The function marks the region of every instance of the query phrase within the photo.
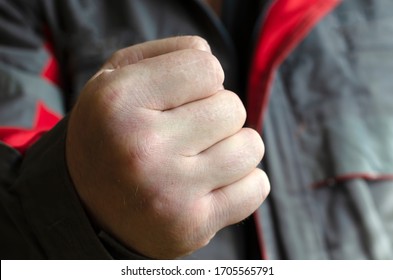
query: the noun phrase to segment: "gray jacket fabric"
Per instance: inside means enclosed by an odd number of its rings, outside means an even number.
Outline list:
[[[260,209],[268,255],[273,258],[307,259],[393,259],[393,185],[392,181],[393,163],[393,81],[390,76],[393,71],[393,16],[389,13],[393,6],[391,1],[350,1],[345,1],[322,21],[282,64],[273,87],[265,124],[264,134],[267,167],[272,186],[272,196]]]
[[[368,1],[346,0],[319,23],[283,62],[276,73],[261,131],[266,147],[266,155],[262,167],[268,172],[272,189],[270,196],[253,217],[218,233],[209,245],[187,258],[256,258],[264,254],[270,259],[393,259],[393,80],[390,75],[393,71],[393,3],[388,0]],[[40,103],[64,119],[22,153],[10,145],[0,142],[0,255],[2,259],[104,259],[119,258],[138,259],[145,258],[125,248],[110,236],[93,225],[86,214],[69,177],[64,155],[67,115],[84,84],[115,50],[137,43],[176,35],[200,35],[208,41],[226,72],[226,87],[236,91],[245,102],[253,102],[246,97],[247,76],[257,34],[263,25],[266,14],[275,1],[239,1],[243,4],[225,1],[222,23],[200,0],[124,0],[120,1],[66,0],[62,1],[44,0],[0,0],[0,129],[9,127],[30,130],[34,125]],[[57,60],[60,80],[50,80],[44,73],[52,56]],[[237,13],[253,14],[247,20]]]

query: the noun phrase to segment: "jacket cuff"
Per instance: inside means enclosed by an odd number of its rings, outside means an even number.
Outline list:
[[[68,171],[65,156],[65,144],[68,116],[57,124],[52,130],[47,133],[33,146],[28,150],[23,161],[18,178],[14,186],[14,190],[19,199],[23,213],[46,259],[109,259],[116,258],[139,259],[143,258],[129,251],[106,234],[98,230],[97,234],[88,217],[75,190]]]

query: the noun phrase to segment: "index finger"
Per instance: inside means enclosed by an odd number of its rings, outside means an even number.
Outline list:
[[[103,65],[102,70],[111,70],[121,68],[127,65],[134,64],[144,59],[154,57],[176,51],[181,50],[190,49],[194,49],[204,51],[211,53],[210,47],[206,40],[198,36],[178,36],[180,37],[175,37],[151,41],[131,46],[127,48],[120,50],[113,54],[111,58]]]

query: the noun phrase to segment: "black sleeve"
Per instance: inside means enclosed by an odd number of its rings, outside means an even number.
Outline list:
[[[70,180],[65,163],[65,154],[64,147],[67,119],[63,119],[58,125],[44,136],[22,156],[12,149],[4,145],[0,146],[2,176],[0,197],[1,201],[0,215],[2,227],[0,240],[2,251],[2,259],[14,258],[19,259],[107,259],[111,257],[102,244],[84,212]]]
[[[141,259],[142,257],[129,251],[108,235],[93,227],[80,201],[69,176],[65,158],[65,142],[67,123],[66,117],[24,152],[4,140],[4,135],[14,137],[12,131],[32,129],[37,121],[37,103],[60,116],[65,115],[64,102],[64,93],[59,86],[43,77],[42,72],[50,57],[44,41],[42,22],[40,20],[38,1],[0,0],[0,255],[1,259],[109,259],[114,258]]]

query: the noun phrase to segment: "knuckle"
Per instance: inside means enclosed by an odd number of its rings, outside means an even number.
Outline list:
[[[249,143],[253,150],[253,154],[256,159],[257,157],[258,163],[262,160],[265,151],[265,147],[261,137],[259,133],[255,130],[250,128],[244,128],[243,131],[245,134],[246,141]]]
[[[105,64],[110,66],[107,68],[115,69],[119,67],[118,64],[120,60],[121,62],[124,56],[124,50],[122,49],[115,51],[109,58]]]
[[[222,85],[224,81],[225,77],[224,71],[218,59],[213,55],[209,53],[205,52],[198,51],[198,54],[201,65],[201,69],[205,72],[207,77],[214,79],[214,83],[218,85]]]
[[[230,111],[231,113],[228,117],[230,118],[232,122],[241,124],[242,126],[245,122],[247,116],[245,108],[242,102],[238,96],[238,95],[233,92],[229,91],[224,91],[225,104],[230,107]]]
[[[213,73],[212,73],[214,78],[215,76],[216,82],[217,84],[221,85],[224,83],[225,77],[224,71],[219,61],[215,56],[211,55],[210,56],[210,63]]]
[[[225,78],[224,72],[222,68],[220,63],[216,57],[210,53],[194,49],[185,49],[187,50],[182,50],[174,54],[172,62],[177,64],[177,66],[187,67],[187,72],[182,71],[182,75],[196,81],[202,82],[210,87],[216,87],[211,89],[215,92],[221,88]],[[182,69],[180,68],[174,68],[177,69]]]
[[[258,192],[259,192],[257,197],[259,198],[260,203],[264,201],[266,199],[270,192],[270,183],[266,173],[262,170],[258,168],[256,169],[257,175],[256,184]]]
[[[228,174],[242,171],[244,175],[245,175],[253,171],[258,165],[260,163],[263,156],[263,147],[260,136],[253,130],[248,128],[244,128],[237,134],[238,136],[239,142],[226,158],[226,159],[223,163],[223,170]]]
[[[194,35],[188,36],[181,37],[186,40],[188,45],[190,48],[208,52],[211,52],[210,46],[207,41],[203,38],[199,36]]]
[[[117,69],[122,67],[126,65],[130,65],[135,63],[143,59],[143,53],[142,49],[139,44],[135,45],[115,51],[107,61],[106,64],[111,69]]]

